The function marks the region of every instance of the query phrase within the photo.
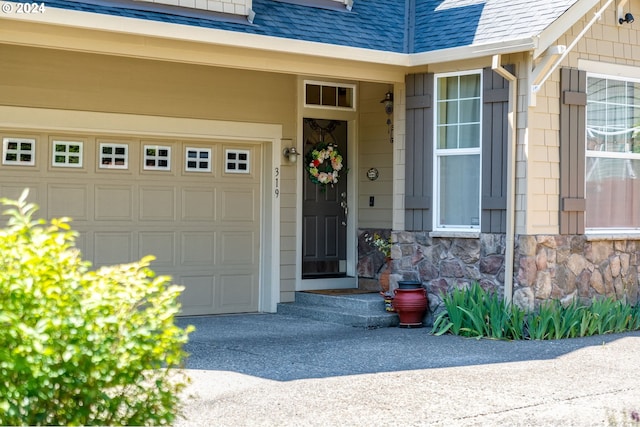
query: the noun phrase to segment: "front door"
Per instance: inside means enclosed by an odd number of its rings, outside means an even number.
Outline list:
[[[347,276],[347,218],[348,212],[347,199],[347,121],[305,118],[303,129],[304,153],[305,164],[303,182],[303,212],[302,279],[338,278]],[[342,159],[342,168],[338,173],[337,183],[324,185],[320,182],[328,179],[322,173],[334,173],[334,169],[328,167],[331,159],[326,159],[316,170],[310,171],[308,163],[314,150],[318,152],[327,152],[327,147],[338,152]]]

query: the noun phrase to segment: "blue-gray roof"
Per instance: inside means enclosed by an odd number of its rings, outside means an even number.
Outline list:
[[[57,0],[46,0],[46,7],[68,9],[215,29],[354,47],[397,53],[418,53],[485,43],[514,40],[537,35],[579,0],[354,0],[352,11],[306,6],[289,2],[273,0],[253,0],[253,9],[256,15],[253,24],[236,17],[223,18],[208,13],[173,13],[178,9],[166,8],[157,8],[145,2],[126,3],[119,0],[89,0],[85,1]],[[32,0],[16,0],[28,3]]]

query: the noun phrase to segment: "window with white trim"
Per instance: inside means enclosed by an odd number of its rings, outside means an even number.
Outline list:
[[[128,169],[128,144],[110,143],[100,143],[99,148],[99,167],[109,169]]]
[[[593,230],[632,229],[640,229],[640,80],[626,79],[594,74],[589,74],[587,78],[587,96],[585,190],[586,200],[585,227]]]
[[[149,145],[144,145],[143,150],[143,170],[154,170],[171,171],[171,146]]]
[[[250,173],[250,154],[249,150],[226,149],[225,152],[225,172],[230,173],[243,173],[247,174]]]
[[[58,167],[81,168],[83,163],[83,142],[79,141],[70,141],[52,140],[52,166]]]
[[[211,148],[204,148],[186,147],[185,152],[185,171],[190,172],[211,172],[211,162],[212,152]]]
[[[435,76],[435,103],[434,186],[435,202],[434,229],[467,231],[480,229],[481,160],[481,104],[482,82],[480,70],[464,73],[448,73]]]
[[[36,140],[32,138],[15,138],[7,137],[3,139],[3,150],[2,163],[5,165],[16,165],[31,166],[35,165],[35,152]]]
[[[355,85],[310,81],[304,81],[305,99],[305,107],[329,108],[355,110]]]

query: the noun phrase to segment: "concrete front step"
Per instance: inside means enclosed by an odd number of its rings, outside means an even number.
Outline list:
[[[397,326],[399,322],[397,314],[386,312],[383,298],[377,293],[341,295],[329,295],[306,292],[296,292],[294,303],[278,303],[277,312],[281,314],[303,317],[326,322],[342,324],[357,327],[371,328],[390,327]]]

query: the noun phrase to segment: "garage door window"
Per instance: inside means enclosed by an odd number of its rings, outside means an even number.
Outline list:
[[[57,167],[74,167],[78,168],[82,167],[83,143],[78,141],[59,141],[53,140],[52,145],[53,152],[52,159],[52,166]]]
[[[144,145],[144,170],[160,170],[169,171],[171,168],[171,147],[167,146],[149,145]]]
[[[186,151],[185,160],[186,158],[185,170],[189,172],[211,172],[211,148],[202,148],[186,147]]]
[[[250,167],[249,150],[226,150],[225,153],[226,162],[225,163],[225,172],[230,173],[250,173]]]
[[[128,169],[128,145],[126,144],[100,143],[100,168],[117,169]]]
[[[3,138],[3,164],[8,165],[16,165],[31,166],[35,165],[35,139],[23,138]]]

